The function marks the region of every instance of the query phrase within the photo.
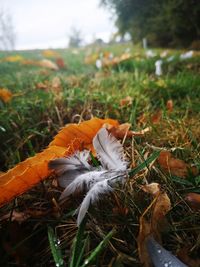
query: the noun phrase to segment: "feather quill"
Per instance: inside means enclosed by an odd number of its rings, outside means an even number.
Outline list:
[[[124,158],[123,147],[119,141],[113,136],[108,134],[107,130],[105,128],[101,128],[96,135],[93,140],[93,145],[96,151],[98,157],[102,165],[105,169],[112,170],[126,170],[127,166],[128,163],[126,162]]]
[[[90,204],[92,204],[98,200],[100,195],[106,193],[107,193],[113,190],[113,188],[108,184],[108,180],[102,180],[104,181],[100,181],[93,185],[92,187],[86,195],[80,207],[77,220],[77,225],[79,226],[81,223],[87,212],[89,208]]]

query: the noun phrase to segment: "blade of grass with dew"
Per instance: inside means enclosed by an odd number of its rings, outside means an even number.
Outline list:
[[[56,236],[52,227],[48,226],[48,237],[50,246],[54,261],[55,261],[56,267],[62,267],[64,266],[64,262],[61,251],[60,247],[58,245],[58,241]]]
[[[116,231],[115,229],[112,229],[99,244],[93,251],[88,258],[84,261],[83,265],[81,265],[81,267],[85,267],[89,265],[90,263],[94,261],[101,252],[108,244],[109,241],[112,237]]]
[[[154,151],[152,155],[149,157],[143,162],[138,166],[135,168],[131,170],[130,169],[129,175],[133,175],[133,176],[142,170],[147,167],[155,160],[159,157],[160,153],[160,151]]]
[[[73,242],[72,249],[72,256],[71,261],[69,267],[79,267],[78,264],[79,263],[81,262],[83,254],[82,249],[84,242],[84,238],[85,232],[84,234],[86,222],[86,218],[84,218],[78,229],[76,236]]]
[[[76,263],[76,267],[79,267],[81,262],[83,258],[83,256],[87,242],[88,242],[89,237],[88,235],[85,239],[84,241],[83,239],[83,244],[81,250],[79,254],[79,256]]]

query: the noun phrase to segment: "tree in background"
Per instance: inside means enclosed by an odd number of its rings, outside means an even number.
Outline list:
[[[82,42],[81,31],[75,28],[72,28],[69,36],[69,47],[72,47],[76,48],[80,47],[80,46]]]
[[[142,38],[146,37],[149,43],[153,45],[164,46],[175,46],[186,47],[195,41],[200,40],[200,0],[124,0],[101,0],[102,4],[107,6],[115,12],[117,19],[116,24],[121,34],[128,32],[131,34],[133,40],[137,42],[142,40]]]
[[[13,50],[15,46],[16,36],[13,25],[11,16],[3,10],[0,10],[0,50]]]

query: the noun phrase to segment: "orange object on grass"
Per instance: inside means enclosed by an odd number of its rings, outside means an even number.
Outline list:
[[[93,118],[93,119],[83,122],[79,124],[70,124],[66,126],[55,136],[53,140],[46,149],[42,152],[38,153],[33,157],[31,157],[20,163],[5,173],[1,174],[0,179],[0,206],[4,205],[14,198],[22,194],[41,181],[47,178],[52,172],[52,171],[48,169],[48,162],[53,159],[73,154],[77,150],[81,150],[88,147],[92,146],[92,142],[93,138],[101,127],[106,123],[114,125],[118,125],[117,121],[109,119],[103,119]]]

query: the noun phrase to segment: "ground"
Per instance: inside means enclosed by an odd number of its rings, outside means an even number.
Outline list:
[[[200,193],[200,151],[199,147],[200,135],[199,106],[200,96],[200,52],[194,52],[192,58],[180,59],[180,55],[186,51],[153,49],[154,57],[147,57],[143,49],[127,44],[108,45],[110,46],[43,51],[39,50],[18,52],[0,53],[0,88],[8,89],[7,98],[0,99],[0,137],[1,141],[0,152],[1,171],[5,172],[20,162],[43,150],[64,125],[71,122],[78,123],[95,117],[116,119],[121,123],[130,123],[133,131],[148,129],[144,135],[123,139],[124,149],[133,169],[138,166],[156,151],[166,150],[175,159],[184,160],[177,163],[173,167],[165,166],[158,160],[129,177],[124,185],[119,185],[113,193],[106,196],[91,208],[85,225],[80,229],[76,238],[77,228],[75,211],[84,196],[78,193],[62,205],[58,201],[62,189],[58,187],[56,177],[52,176],[5,205],[1,208],[0,261],[2,266],[55,266],[55,262],[60,266],[87,266],[83,263],[103,239],[105,244],[93,256],[92,262],[88,266],[142,266],[138,254],[138,234],[141,229],[141,217],[155,197],[143,191],[142,184],[155,182],[160,184],[162,192],[166,192],[171,202],[171,207],[165,216],[162,229],[158,231],[162,238],[163,246],[177,255],[190,266],[199,266],[200,243],[199,228],[199,201],[194,209],[193,201],[186,202],[189,193]],[[159,59],[161,54],[163,62],[163,75],[155,76],[155,61]],[[37,64],[45,58],[59,65],[58,70]],[[71,243],[76,239],[85,247],[81,254],[81,248]],[[81,255],[79,263],[73,262],[74,254]],[[101,68],[97,68],[95,64],[97,58],[101,58]],[[109,243],[106,237],[110,232]],[[55,245],[57,237],[60,243]]]

